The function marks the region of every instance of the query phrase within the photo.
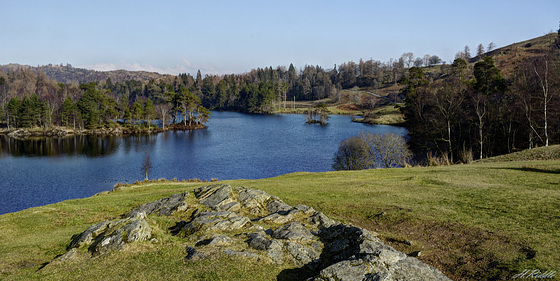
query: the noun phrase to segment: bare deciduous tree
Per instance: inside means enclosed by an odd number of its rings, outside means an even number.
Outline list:
[[[354,136],[341,141],[339,145],[337,152],[335,153],[333,167],[336,170],[358,170],[370,168],[371,164],[368,151],[369,151],[368,144],[361,137]]]
[[[548,113],[548,108],[553,96],[550,90],[550,85],[551,67],[555,65],[552,60],[547,55],[545,58],[539,59],[534,62],[533,69],[538,82],[539,87],[542,100],[543,120],[543,125],[545,146],[549,146],[549,135],[548,120],[549,122]]]
[[[341,141],[338,151],[335,154],[333,168],[337,170],[355,170],[373,168],[392,168],[404,166],[410,158],[412,154],[408,149],[405,139],[401,136],[393,133],[380,134],[376,134],[368,132],[362,132],[359,136],[355,136]]]
[[[429,61],[429,65],[431,66],[436,65],[441,63],[442,61],[440,57],[436,55],[434,55],[430,57]]]
[[[463,52],[467,61],[471,58],[470,47],[467,45],[465,45],[464,50]]]
[[[423,60],[424,65],[427,66],[430,64],[430,60],[431,56],[429,54],[425,54],[427,55],[424,55]]]
[[[406,68],[410,68],[412,65],[414,61],[414,54],[411,52],[406,52],[401,55],[402,62],[403,61],[405,65],[406,63]]]
[[[365,140],[368,145],[370,161],[372,162],[372,168],[392,168],[404,166],[411,157],[411,153],[408,149],[405,139],[401,136],[393,133],[378,134],[362,132],[359,136]]]
[[[415,60],[413,65],[416,67],[422,67],[424,64],[424,60],[422,58],[418,57]]]

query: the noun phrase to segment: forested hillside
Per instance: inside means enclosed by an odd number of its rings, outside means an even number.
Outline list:
[[[468,162],[473,160],[539,146],[546,146],[560,141],[560,42],[558,34],[550,34],[535,39],[515,44],[472,58],[464,58],[460,52],[452,65],[439,67],[438,71],[413,67],[408,70],[408,74],[402,82],[406,98],[403,110],[413,145],[420,151],[435,151],[448,162]]]
[[[68,65],[34,67],[15,65],[2,66],[0,73],[0,107],[3,113],[1,117],[6,127],[45,127],[56,125],[86,127],[109,125],[111,120],[122,119],[150,119],[146,116],[142,118],[135,103],[142,105],[151,100],[156,108],[153,118],[177,120],[177,112],[190,116],[200,106],[211,109],[240,111],[251,113],[272,113],[283,107],[290,101],[318,100],[328,98],[337,101],[341,99],[341,89],[359,87],[373,89],[389,85],[395,85],[405,74],[410,62],[406,57],[412,53],[406,53],[398,60],[385,63],[373,60],[343,63],[328,70],[318,66],[307,66],[298,70],[291,64],[287,68],[283,66],[259,68],[243,74],[217,75],[202,75],[199,70],[195,77],[189,74],[181,74],[174,76],[153,73],[122,71],[101,72],[74,68]],[[87,90],[93,88],[105,97],[96,99],[104,104],[95,110],[95,115],[101,117],[84,117],[85,111],[80,109],[74,111],[62,105],[77,106]],[[430,56],[427,65],[442,62],[437,56]],[[89,118],[99,122],[88,122]],[[131,112],[128,116],[126,108]],[[28,117],[31,112],[34,117]],[[22,120],[28,118],[33,120]]]
[[[342,89],[358,89],[383,94],[390,93],[393,101],[404,98],[405,105],[400,108],[405,115],[413,146],[420,154],[430,151],[452,162],[472,160],[522,149],[560,142],[559,43],[558,34],[554,33],[494,50],[493,42],[485,49],[481,43],[473,57],[468,46],[458,52],[453,64],[447,64],[434,54],[415,58],[414,53],[404,53],[399,59],[383,62],[372,59],[346,62],[329,69],[308,65],[298,69],[293,65],[252,69],[248,73],[223,75],[181,74],[175,76],[144,72],[118,71],[102,72],[57,65],[35,67],[15,65],[0,66],[0,124],[7,128],[61,126],[84,128],[91,128],[112,126],[115,120],[141,124],[154,119],[177,122],[203,122],[209,118],[208,109],[241,111],[251,113],[272,113],[286,107],[290,101],[307,101],[329,99],[333,102],[342,101]],[[376,102],[356,99],[354,103],[376,106]]]
[[[114,82],[121,82],[129,80],[135,80],[143,82],[146,82],[152,79],[159,79],[173,77],[172,75],[164,75],[152,72],[140,71],[115,70],[113,71],[99,71],[73,67],[72,65],[68,64],[53,65],[51,64],[37,67],[15,64],[10,64],[6,65],[0,65],[0,70],[6,73],[26,69],[31,71],[36,74],[44,73],[49,79],[59,82],[67,84],[77,83],[78,84],[109,80],[110,79]]]

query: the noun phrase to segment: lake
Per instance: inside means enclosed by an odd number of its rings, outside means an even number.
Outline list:
[[[405,128],[380,125],[374,126],[351,122],[350,116],[332,115],[327,125],[306,124],[304,116],[295,114],[253,115],[231,112],[213,112],[205,130],[169,132],[143,136],[114,137],[77,136],[60,138],[42,138],[23,141],[0,136],[0,214],[11,212],[70,199],[88,197],[102,191],[111,190],[116,183],[130,183],[144,178],[140,170],[145,153],[149,154],[152,164],[150,179],[186,179],[197,178],[203,180],[220,179],[255,179],[272,177],[297,171],[318,172],[331,171],[332,159],[340,141],[364,131],[379,133],[391,132],[403,135],[407,133]]]

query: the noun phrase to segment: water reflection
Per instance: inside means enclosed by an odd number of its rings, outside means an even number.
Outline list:
[[[89,157],[96,157],[109,155],[117,151],[122,138],[113,136],[106,136],[102,137],[94,136],[75,136],[52,138],[45,138],[15,139],[4,135],[0,137],[0,154],[8,154],[12,156],[42,157],[45,156],[58,156],[65,155],[69,156],[78,155],[83,155]],[[133,140],[129,141],[132,145]]]
[[[406,129],[388,126],[368,126],[351,122],[348,116],[332,116],[327,126],[314,126],[305,123],[302,115],[252,115],[230,112],[213,112],[213,118],[207,129],[192,131],[169,131],[157,134],[132,136],[71,136],[59,138],[39,138],[19,140],[0,135],[0,214],[20,210],[28,207],[57,202],[72,198],[86,197],[105,190],[110,190],[116,182],[131,182],[145,178],[140,169],[145,153],[149,153],[153,168],[149,178],[185,179],[196,178],[207,180],[214,178],[223,179],[252,179],[272,177],[288,173],[304,171],[319,172],[332,170],[332,158],[338,147],[339,142],[364,130],[378,133],[391,132],[406,136]]]
[[[198,130],[194,131],[170,131],[158,134],[150,134],[127,136],[103,136],[81,135],[61,137],[39,137],[24,139],[11,138],[5,135],[0,135],[0,156],[9,155],[17,157],[23,156],[30,157],[61,156],[81,156],[94,157],[107,156],[117,152],[120,148],[124,153],[133,152],[141,152],[147,147],[154,146],[159,139],[164,145],[167,141],[186,143],[193,142],[195,138],[204,138],[208,136],[208,130]]]

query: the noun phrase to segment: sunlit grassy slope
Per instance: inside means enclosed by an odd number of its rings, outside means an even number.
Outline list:
[[[454,280],[480,280],[507,279],[524,269],[557,270],[560,263],[560,160],[477,163],[464,165],[318,173],[295,173],[268,179],[224,181],[235,186],[249,186],[278,196],[291,205],[304,204],[311,206],[333,218],[377,232],[382,239],[394,247],[406,253],[421,251],[420,259],[438,268]],[[259,264],[230,257],[219,257],[193,262],[184,262],[185,248],[191,242],[169,235],[167,228],[182,218],[178,215],[170,218],[149,217],[151,224],[158,226],[155,232],[157,242],[143,242],[107,256],[43,266],[64,251],[72,236],[101,221],[117,217],[134,206],[209,183],[177,183],[167,182],[135,185],[113,192],[88,198],[68,201],[0,216],[0,279],[59,279],[106,280],[161,280],[185,278],[189,280],[274,280],[285,267]]]

